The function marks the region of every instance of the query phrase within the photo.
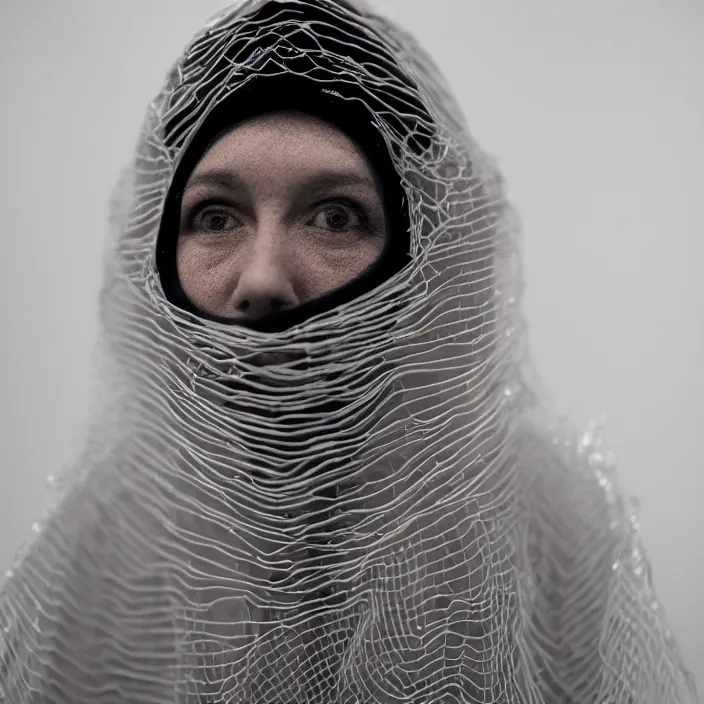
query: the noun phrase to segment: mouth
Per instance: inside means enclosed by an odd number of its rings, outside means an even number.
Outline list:
[[[281,366],[306,359],[305,353],[301,352],[259,352],[252,356],[248,361],[253,365],[259,367],[266,367]],[[300,369],[307,368],[308,365],[295,365]]]
[[[242,371],[239,375],[230,377],[224,384],[234,395],[243,395],[265,396],[272,395],[279,396],[282,390],[288,390],[292,392],[311,383],[304,372],[309,372],[312,366],[308,355],[301,351],[273,351],[254,353],[246,358],[247,365],[251,368]]]

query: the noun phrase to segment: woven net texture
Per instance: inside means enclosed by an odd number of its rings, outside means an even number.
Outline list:
[[[248,0],[230,5],[195,36],[149,107],[134,161],[115,191],[101,300],[100,387],[84,450],[71,469],[55,479],[55,505],[8,573],[0,597],[0,700],[6,704],[208,704],[488,703],[661,704],[696,701],[694,688],[654,595],[633,503],[624,498],[596,426],[581,435],[550,426],[530,382],[521,309],[520,235],[497,169],[470,136],[461,113],[436,66],[408,34],[357,2]],[[388,148],[408,201],[411,262],[375,290],[278,333],[200,319],[171,304],[164,295],[155,264],[155,245],[165,198],[180,157],[211,109],[255,80],[265,81],[294,72],[340,97],[364,103]]]

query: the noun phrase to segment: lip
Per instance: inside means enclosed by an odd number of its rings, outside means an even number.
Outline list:
[[[255,366],[277,366],[300,360],[306,356],[302,353],[284,352],[261,352],[254,355],[249,361]]]
[[[245,359],[250,368],[239,377],[229,379],[226,384],[231,391],[259,395],[266,395],[266,389],[276,390],[287,389],[293,390],[310,382],[304,378],[300,378],[296,373],[310,369],[310,363],[306,354],[299,351],[273,351],[269,352],[258,352]],[[252,383],[256,383],[258,387],[256,391],[253,390]],[[293,365],[286,370],[287,365]]]

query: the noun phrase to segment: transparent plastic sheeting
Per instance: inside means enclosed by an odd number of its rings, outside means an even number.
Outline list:
[[[72,470],[57,479],[55,506],[7,575],[0,601],[1,701],[10,704],[236,703],[240,704],[520,702],[659,704],[696,701],[694,689],[653,593],[633,506],[622,495],[596,427],[580,437],[552,427],[527,379],[526,337],[519,309],[521,279],[518,230],[495,167],[469,135],[462,115],[436,67],[408,34],[357,2],[270,1],[233,3],[193,39],[148,110],[135,159],[115,193],[101,309],[100,388],[85,448]],[[155,244],[166,193],[180,156],[210,109],[254,80],[284,75],[300,66],[309,79],[368,104],[402,180],[411,222],[411,262],[381,287],[280,333],[268,333],[199,319],[166,301],[155,267]]]

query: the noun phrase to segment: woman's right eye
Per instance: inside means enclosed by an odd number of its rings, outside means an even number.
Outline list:
[[[197,230],[215,233],[225,232],[232,229],[236,226],[237,222],[233,216],[228,212],[222,209],[209,208],[199,212],[194,219],[194,224]]]

